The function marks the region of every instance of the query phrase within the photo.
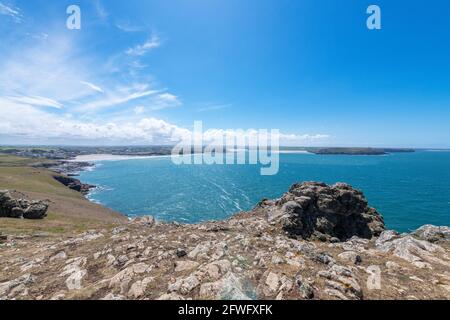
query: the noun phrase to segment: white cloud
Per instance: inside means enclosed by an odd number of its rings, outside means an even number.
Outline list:
[[[87,86],[93,90],[98,92],[100,93],[104,93],[103,89],[98,86],[95,85],[89,82],[83,81],[81,81],[79,82]]]
[[[129,55],[137,56],[141,56],[145,55],[148,51],[159,47],[161,44],[159,37],[156,35],[152,35],[151,38],[144,43],[136,46],[127,50],[126,53]]]
[[[254,142],[258,141],[258,136],[260,136],[260,131],[255,129],[241,130],[235,130],[231,129],[227,130],[221,129],[209,129],[203,133],[203,138],[206,143],[210,143],[216,141],[221,141],[223,137],[227,136],[232,137],[236,137],[238,141],[246,141],[246,143],[251,145],[252,140]],[[309,134],[298,135],[294,134],[287,134],[280,132],[274,136],[278,137],[281,146],[304,146],[308,145],[325,140],[330,138],[330,135],[316,134],[313,135]],[[268,136],[270,139],[270,130],[268,130]]]
[[[0,123],[0,135],[13,136],[18,136],[33,139],[49,140],[54,139],[63,139],[68,142],[110,141],[125,143],[168,143],[175,139],[180,139],[187,134],[189,134],[189,130],[181,128],[162,120],[153,118],[144,118],[136,122],[87,122],[67,117],[45,112],[27,104],[14,102],[0,98],[0,111],[2,115],[2,120]]]
[[[116,23],[116,27],[120,30],[124,32],[139,32],[143,30],[141,27],[134,25],[127,21],[123,22],[118,22]]]
[[[66,114],[62,115],[46,112],[29,104],[16,102],[6,99],[0,98],[0,111],[2,118],[0,125],[0,136],[12,137],[17,136],[28,139],[34,139],[38,141],[64,141],[70,144],[113,143],[128,144],[169,144],[192,138],[192,131],[153,117],[145,117],[135,121],[109,121],[102,122],[82,121]],[[210,143],[227,134],[231,134],[248,139],[257,136],[258,131],[253,129],[244,131],[236,130],[210,129],[203,133],[205,143]],[[316,142],[329,137],[325,135],[289,135],[280,133],[279,137],[282,145],[302,145],[312,142]]]
[[[0,2],[0,15],[4,15],[8,16],[12,18],[17,22],[21,22],[22,20],[22,15],[20,11],[20,9],[10,6],[5,5],[4,3]]]
[[[8,99],[17,102],[38,106],[50,107],[59,109],[63,108],[63,105],[57,101],[52,99],[38,96],[21,96],[17,97],[8,97]]]
[[[181,105],[179,98],[175,95],[168,93],[163,93],[158,95],[157,95],[155,99],[152,102],[153,105],[151,109],[154,110],[159,110],[167,108],[176,107],[177,107]]]

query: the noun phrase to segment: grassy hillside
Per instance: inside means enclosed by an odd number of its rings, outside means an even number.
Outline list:
[[[18,196],[23,196],[30,199],[41,200],[47,200],[50,204],[48,217],[43,220],[23,220],[0,218],[0,231],[7,233],[32,233],[43,232],[53,234],[64,233],[74,231],[78,232],[95,228],[113,226],[125,220],[123,216],[99,205],[90,202],[84,198],[81,194],[66,187],[52,177],[56,174],[48,170],[31,167],[35,160],[5,155],[0,155],[0,189],[16,190]]]

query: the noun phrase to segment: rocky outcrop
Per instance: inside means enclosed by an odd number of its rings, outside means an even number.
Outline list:
[[[311,182],[307,182],[300,184],[295,184],[290,189],[281,199],[274,201],[264,201],[258,206],[267,214],[269,221],[275,224],[279,223],[289,236],[305,239],[336,242],[348,240],[354,236],[369,239],[380,234],[385,228],[382,216],[373,208],[369,207],[364,195],[359,191],[346,184],[340,183],[330,186],[323,183]]]
[[[275,201],[264,201],[251,212],[238,214],[225,221],[209,222],[192,225],[159,222],[150,217],[132,220],[114,228],[105,227],[100,230],[91,230],[80,234],[36,237],[31,235],[10,235],[0,240],[0,299],[84,299],[121,300],[128,299],[157,300],[224,299],[236,300],[259,299],[299,300],[324,299],[354,300],[371,299],[450,299],[450,244],[447,227],[425,226],[407,235],[384,229],[381,218],[370,209],[361,193],[346,185],[327,186],[322,184],[307,183],[294,186],[285,196]],[[312,208],[305,207],[303,212],[309,212],[314,217],[325,217],[335,223],[337,230],[347,224],[352,232],[342,234],[333,228],[325,229],[313,219],[308,227],[292,234],[283,222],[293,214],[285,205],[291,201],[297,203],[300,197],[309,197]],[[331,242],[317,241],[316,229]],[[356,224],[340,219],[352,219],[365,222]]]
[[[31,201],[21,198],[17,199],[13,198],[8,190],[0,190],[0,217],[15,218],[22,219],[42,219],[47,216],[48,204],[42,201]]]
[[[62,175],[56,175],[55,174],[54,179],[73,190],[74,190],[81,193],[85,195],[88,194],[91,189],[95,188],[95,186],[94,185],[86,184],[82,183],[80,180],[70,177]]]
[[[450,241],[450,228],[445,226],[438,227],[436,226],[430,225],[426,225],[419,228],[415,233],[414,231],[414,235],[422,239],[433,243],[437,242],[446,241]]]

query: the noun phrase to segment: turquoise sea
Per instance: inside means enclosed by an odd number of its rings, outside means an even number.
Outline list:
[[[94,170],[81,173],[80,180],[100,186],[89,197],[94,201],[130,216],[145,215],[153,215],[159,220],[189,223],[227,218],[234,213],[251,209],[263,198],[279,198],[294,182],[309,181],[322,181],[327,183],[346,182],[363,191],[368,199],[371,206],[376,207],[384,217],[388,227],[402,232],[412,230],[424,224],[450,225],[450,151],[419,151],[415,153],[401,153],[382,156],[322,156],[310,154],[280,154],[280,172],[274,176],[261,176],[259,165],[187,165],[177,166],[168,158],[137,159],[116,161],[99,161]]]

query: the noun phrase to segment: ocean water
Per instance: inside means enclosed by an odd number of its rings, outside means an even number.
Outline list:
[[[384,217],[388,227],[403,232],[413,230],[425,224],[450,225],[450,151],[420,151],[415,153],[393,154],[382,156],[324,156],[309,154],[280,154],[280,172],[275,176],[261,176],[259,165],[184,165],[178,166],[172,163],[170,158],[139,159],[116,161],[98,161],[95,170],[83,172],[80,177],[82,181],[100,186],[88,197],[94,201],[130,216],[153,215],[159,220],[192,223],[210,220],[217,220],[226,218],[237,212],[251,209],[263,198],[279,198],[294,182],[311,181],[322,181],[327,183],[346,182],[363,191],[368,199],[370,205],[376,208]]]

